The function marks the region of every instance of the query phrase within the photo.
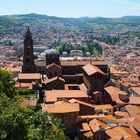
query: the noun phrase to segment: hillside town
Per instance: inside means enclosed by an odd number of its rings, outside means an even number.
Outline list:
[[[5,70],[9,71],[13,75],[16,82],[15,87],[23,96],[26,90],[32,91],[32,94],[20,100],[20,104],[22,107],[35,106],[40,103],[43,112],[48,112],[54,116],[61,119],[65,129],[65,134],[71,138],[76,137],[81,140],[138,140],[140,139],[140,44],[138,41],[134,42],[135,46],[131,47],[121,47],[113,45],[109,45],[104,42],[97,41],[100,45],[103,51],[102,57],[95,57],[88,53],[87,56],[83,54],[82,50],[73,50],[70,54],[64,53],[61,55],[52,47],[38,46],[34,46],[34,41],[29,27],[26,32],[22,46],[23,52],[23,57],[20,58],[16,55],[17,47],[8,45],[0,48],[1,55],[0,56],[0,67]],[[82,44],[82,43],[86,42],[86,38],[80,38],[76,41]],[[37,58],[34,56],[37,55]]]

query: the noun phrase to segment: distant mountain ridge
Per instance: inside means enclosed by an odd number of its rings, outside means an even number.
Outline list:
[[[34,19],[32,18],[40,19],[44,19],[42,18],[47,19],[45,18],[51,19],[49,18],[56,19],[63,19],[67,20],[69,19],[78,20],[82,20],[80,19],[84,20],[83,19],[87,20],[91,19],[89,20],[115,20],[113,19],[118,20],[120,20],[125,21],[125,20],[129,22],[131,22],[133,20],[140,20],[140,16],[125,16],[118,18],[101,17],[91,17],[85,16],[87,17],[72,18],[62,17],[50,16],[41,14],[32,13],[30,14],[13,15],[6,15],[0,16],[0,18],[5,18],[3,17],[10,19],[17,17],[25,18],[29,18]]]
[[[107,30],[116,29],[121,29],[125,27],[130,28],[132,28],[136,26],[140,27],[140,16],[126,16],[118,18],[114,18],[96,17],[89,17],[71,18],[57,17],[53,16],[43,15],[32,13],[30,14],[14,15],[10,15],[0,16],[0,29],[4,28],[8,26],[25,26],[29,25],[33,26],[35,25],[42,26],[47,24],[47,23],[52,27],[58,28],[56,27],[61,26],[62,26],[65,28],[69,28],[69,27],[74,30],[76,29],[81,30],[88,30],[103,29]]]

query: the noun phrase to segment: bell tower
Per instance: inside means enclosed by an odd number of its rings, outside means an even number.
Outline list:
[[[33,42],[32,35],[30,31],[30,29],[28,26],[27,31],[25,35],[24,44],[24,52],[23,61],[22,72],[25,73],[31,73],[35,72],[35,65],[34,61],[33,46]]]

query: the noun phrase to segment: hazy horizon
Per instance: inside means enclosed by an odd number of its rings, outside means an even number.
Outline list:
[[[76,18],[74,19],[83,18],[116,18],[129,17],[140,17],[140,15],[124,15],[120,17],[110,17],[96,16],[92,17],[88,16],[74,17],[67,17],[57,16],[45,14],[37,13],[22,13],[20,14],[10,14],[0,15],[1,16],[9,16],[18,15],[16,16],[21,15],[28,15],[32,14],[41,15],[53,17],[64,18]]]
[[[116,0],[118,1],[110,0],[68,0],[59,0],[59,3],[58,0],[3,0],[5,1],[0,1],[1,8],[0,9],[0,15],[28,14],[33,13],[41,14],[51,16],[69,18],[89,17],[100,17],[117,18],[125,16],[140,16],[139,12],[140,10],[140,1],[138,0]]]

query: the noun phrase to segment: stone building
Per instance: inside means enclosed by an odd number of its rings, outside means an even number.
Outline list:
[[[77,103],[70,103],[63,101],[57,101],[56,103],[52,104],[46,104],[43,106],[42,111],[47,111],[56,117],[60,118],[61,119],[62,119],[65,129],[66,134],[70,136],[72,136],[76,135],[77,128],[76,127],[78,122],[79,108],[79,104]]]
[[[60,77],[64,79],[65,80],[65,84],[82,84],[83,82],[83,75],[85,75],[85,72],[83,72],[83,68],[82,67],[88,64],[89,64],[89,61],[66,61],[60,61],[59,56],[59,54],[53,49],[47,50],[46,53],[46,60],[36,60],[34,59],[33,50],[33,41],[31,33],[29,27],[25,36],[24,43],[24,52],[23,61],[22,72],[25,73],[40,73],[47,76],[47,79],[50,79],[56,77]],[[98,61],[96,61],[90,62],[92,65],[97,67],[98,71],[100,71],[98,74],[98,72],[95,74],[96,76],[101,75],[101,80],[98,80],[99,86],[98,84],[94,83],[94,87],[96,86],[94,89],[94,91],[102,89],[106,82],[108,82],[109,78],[109,74],[110,72],[107,64],[102,60]],[[102,79],[105,80],[100,83],[100,82]],[[97,83],[97,80],[96,81]],[[98,88],[97,86],[98,85]]]
[[[32,35],[29,28],[28,28],[25,36],[24,43],[24,50],[23,63],[22,72],[25,73],[31,73],[36,71],[35,66],[34,60],[33,49],[33,42]]]

